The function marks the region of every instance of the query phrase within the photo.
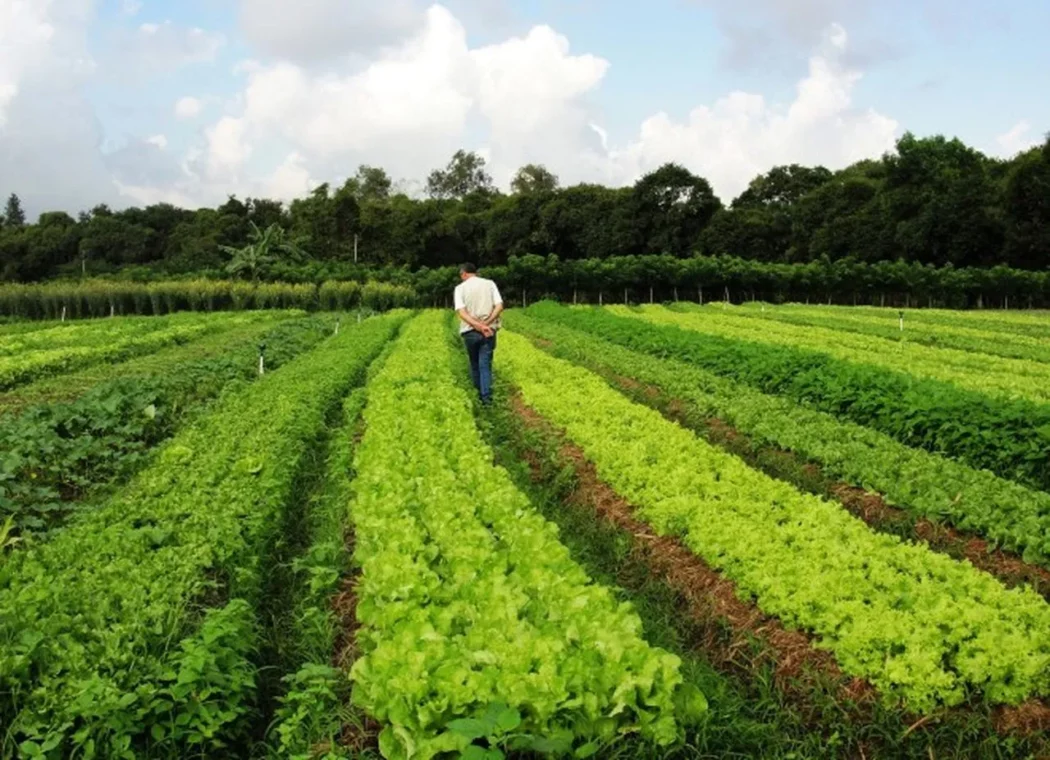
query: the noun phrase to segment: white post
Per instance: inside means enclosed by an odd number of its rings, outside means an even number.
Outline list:
[[[264,360],[264,355],[260,352],[259,358],[258,371],[260,376],[264,375],[265,371]]]
[[[678,289],[675,285],[673,293],[674,297],[674,301],[677,302],[679,301]]]
[[[341,320],[337,319],[337,320],[334,331],[334,335],[338,335],[340,330],[340,324]]]
[[[603,291],[599,289],[599,306],[603,306]]]
[[[110,316],[111,318],[115,316],[115,307],[111,302]]]
[[[67,311],[66,305],[62,307],[61,317],[61,321],[64,322],[66,321],[66,317]]]
[[[905,312],[901,311],[899,317],[900,332],[904,332],[904,313]]]

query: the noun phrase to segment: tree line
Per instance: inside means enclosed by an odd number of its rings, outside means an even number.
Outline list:
[[[1044,270],[1050,260],[1050,140],[1007,161],[989,157],[955,139],[905,134],[891,153],[833,172],[823,167],[779,166],[754,179],[741,195],[724,205],[707,180],[676,164],[667,164],[622,189],[585,183],[563,188],[555,175],[542,166],[528,165],[516,174],[509,193],[498,192],[481,156],[461,150],[426,180],[426,198],[409,197],[382,168],[363,166],[338,188],[326,184],[287,205],[270,199],[229,197],[220,207],[189,210],[165,204],[115,211],[102,205],[73,217],[63,211],[43,213],[35,224],[28,222],[16,195],[11,195],[0,223],[0,279],[12,282],[111,274],[147,280],[196,275],[226,277],[233,252],[253,245],[269,229],[294,256],[265,256],[250,267],[251,278],[320,282],[361,276],[362,271],[434,272],[468,259],[484,267],[507,267],[512,260],[554,254],[561,262],[632,257],[727,257],[768,264],[905,262],[910,265],[960,268],[1004,266],[1024,270]]]

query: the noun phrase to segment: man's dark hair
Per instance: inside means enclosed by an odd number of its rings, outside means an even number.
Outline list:
[[[459,270],[461,274],[477,274],[477,267],[472,263],[467,262],[460,265]]]

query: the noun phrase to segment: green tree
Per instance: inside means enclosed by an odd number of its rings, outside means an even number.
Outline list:
[[[635,217],[643,240],[643,248],[647,253],[685,255],[695,250],[701,233],[713,216],[721,207],[721,203],[706,180],[690,172],[680,165],[669,163],[643,177],[634,185],[632,197]]]
[[[426,186],[428,196],[435,199],[462,199],[471,194],[493,194],[495,190],[491,176],[487,173],[485,160],[477,153],[458,150],[444,169],[434,171],[429,175]]]
[[[895,231],[894,241],[906,259],[942,266],[950,262],[956,265],[988,265],[1001,259],[1005,231],[997,208],[998,190],[991,177],[991,161],[957,139],[949,140],[942,136],[919,139],[908,132],[898,141],[896,154],[885,157],[886,179],[882,192],[882,200]]]
[[[557,190],[559,186],[558,177],[544,166],[536,164],[528,164],[518,170],[511,182],[511,192],[517,195],[543,193],[550,194]]]
[[[252,282],[258,282],[260,276],[265,274],[268,269],[279,261],[282,253],[291,260],[300,260],[305,257],[302,249],[294,242],[287,239],[286,231],[278,225],[272,225],[263,230],[250,221],[249,244],[240,248],[221,246],[221,250],[232,257],[226,268],[227,272],[235,276],[245,273],[249,274]]]
[[[1004,213],[1006,228],[1005,260],[1008,265],[1030,269],[1045,269],[1050,261],[1050,136],[1044,145],[1027,152],[1014,161],[1006,180],[1004,191]]]
[[[359,199],[379,202],[389,200],[393,187],[393,183],[390,177],[384,169],[367,165],[361,165],[354,178],[356,182],[358,190],[357,194]]]
[[[12,193],[8,199],[6,205],[4,217],[4,222],[7,227],[18,228],[25,226],[26,222],[26,216],[19,198],[16,194]]]
[[[732,208],[789,208],[800,201],[804,196],[831,180],[833,173],[821,166],[811,168],[792,164],[784,166],[778,166],[752,180],[747,189],[732,204]]]

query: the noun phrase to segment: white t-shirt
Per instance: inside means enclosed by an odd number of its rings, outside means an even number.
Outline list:
[[[475,276],[464,281],[455,288],[454,295],[454,307],[457,312],[463,308],[476,319],[484,321],[491,315],[497,305],[501,305],[503,301],[496,285],[493,281]],[[470,325],[461,320],[460,327],[460,333],[466,333],[473,329]],[[495,330],[501,327],[499,319],[492,326]]]

